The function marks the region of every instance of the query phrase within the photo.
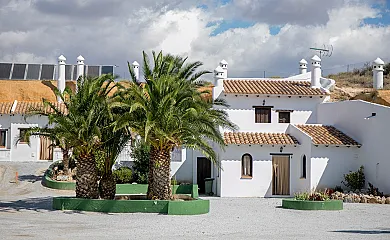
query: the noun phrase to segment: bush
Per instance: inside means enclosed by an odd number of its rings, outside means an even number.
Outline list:
[[[117,184],[121,184],[130,183],[132,182],[132,178],[133,172],[132,174],[132,169],[128,167],[120,167],[120,168],[113,171],[113,175],[115,180]]]
[[[342,182],[343,184],[351,190],[354,191],[363,189],[365,185],[365,181],[364,168],[362,165],[359,170],[355,172],[350,171],[350,173],[346,174],[344,174],[344,179]]]
[[[369,187],[368,192],[368,194],[375,196],[379,196],[382,197],[384,196],[383,192],[380,192],[378,188],[374,187],[373,184],[369,183],[368,182]]]
[[[141,139],[142,140],[137,140],[131,148],[131,156],[133,160],[134,180],[136,182],[139,184],[147,184],[148,182],[149,163],[150,153],[150,146],[148,145]]]
[[[326,201],[330,199],[329,195],[326,190],[325,192],[310,192],[312,193],[306,192],[295,194],[295,200],[315,201]]]
[[[334,189],[335,192],[339,192],[343,193],[344,190],[343,190],[341,186],[336,186]]]

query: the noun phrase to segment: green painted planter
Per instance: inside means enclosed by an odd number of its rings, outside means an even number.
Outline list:
[[[343,201],[339,200],[319,201],[307,201],[303,200],[287,199],[283,199],[282,202],[282,208],[290,209],[303,210],[342,210],[343,208]]]
[[[45,173],[43,179],[42,184],[47,187],[50,188],[62,190],[75,190],[76,186],[75,182],[65,182],[55,181],[51,179],[52,169],[58,162],[54,162],[56,163],[51,164]],[[146,194],[148,186],[147,184],[116,184],[116,194]],[[172,186],[172,194],[189,194],[193,198],[199,198],[198,189],[198,184],[192,184],[190,185],[176,185]]]
[[[190,201],[177,201],[155,200],[108,200],[86,199],[67,197],[53,197],[53,208],[59,210],[65,210],[88,211],[99,212],[122,213],[156,213],[172,215],[194,215],[205,214],[209,212],[209,200],[198,199]]]

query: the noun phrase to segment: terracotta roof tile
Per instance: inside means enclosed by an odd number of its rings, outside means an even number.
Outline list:
[[[1,102],[0,105],[0,114],[10,114],[12,108],[13,102]]]
[[[295,145],[300,143],[294,138],[294,137],[284,133],[257,133],[259,132],[254,133],[242,132],[225,132],[224,134],[224,138],[225,144],[253,144],[276,145]]]
[[[320,145],[345,145],[360,146],[360,144],[353,139],[334,127],[333,126],[313,125],[296,125],[298,128],[313,138],[313,144]]]
[[[258,94],[293,95],[326,95],[326,93],[317,88],[310,88],[310,82],[306,81],[300,81],[278,80],[268,80],[258,79],[248,80],[244,79],[240,80],[230,80],[228,79],[223,81],[224,91],[225,93],[236,94]]]
[[[52,112],[51,108],[50,107],[46,107],[45,110],[42,102],[18,102],[14,111],[13,114],[26,114],[31,111],[42,110],[43,110],[47,113]],[[52,103],[63,112],[65,113],[66,111],[65,105],[61,103],[56,102]]]

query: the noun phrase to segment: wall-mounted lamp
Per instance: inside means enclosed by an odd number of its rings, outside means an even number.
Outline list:
[[[263,106],[264,106],[266,101],[265,100],[264,98],[263,102]]]
[[[364,118],[365,120],[369,120],[371,118],[376,116],[376,113],[374,112],[373,111],[372,115]]]
[[[282,154],[283,150],[283,146],[280,147],[280,151]]]

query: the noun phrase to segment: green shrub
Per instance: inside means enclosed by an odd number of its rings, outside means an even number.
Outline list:
[[[142,140],[137,140],[131,148],[131,156],[133,160],[134,180],[136,182],[139,184],[147,184],[148,182],[149,163],[150,153],[150,146],[148,145],[141,139]]]
[[[368,190],[368,194],[375,196],[379,196],[382,197],[384,196],[383,192],[380,192],[378,188],[374,187],[374,185],[369,182],[368,184],[369,186]]]
[[[343,193],[344,189],[343,191],[342,187],[337,185],[334,189],[335,192],[339,192]]]
[[[101,177],[103,175],[105,162],[105,152],[101,150],[95,150],[94,153],[95,162],[97,171],[98,172],[98,176]]]
[[[326,201],[330,199],[329,195],[326,190],[325,192],[304,192],[295,194],[295,200],[315,201]]]
[[[132,169],[128,167],[120,167],[120,168],[113,171],[113,175],[116,182],[118,184],[132,183],[132,178],[133,172],[132,174]]]
[[[344,179],[342,182],[343,184],[351,190],[354,191],[363,189],[365,185],[365,181],[364,168],[365,167],[361,166],[358,171],[354,172],[350,171],[350,173],[346,174],[344,174]]]

